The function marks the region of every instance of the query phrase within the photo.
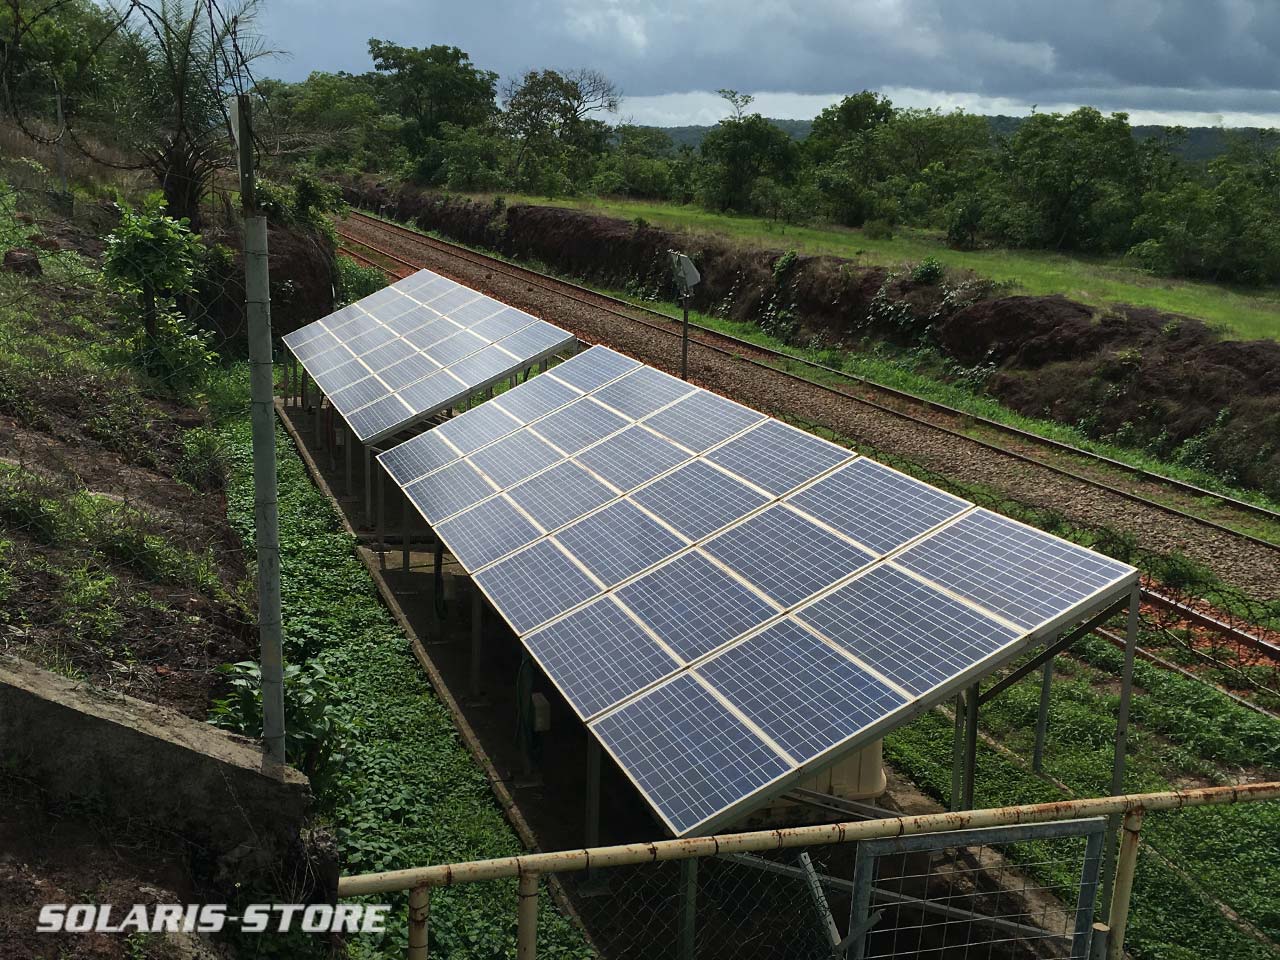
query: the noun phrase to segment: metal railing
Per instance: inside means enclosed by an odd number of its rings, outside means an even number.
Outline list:
[[[428,953],[428,921],[432,888],[517,878],[517,958],[531,960],[536,957],[539,881],[546,876],[589,871],[596,877],[610,870],[681,861],[681,883],[696,896],[697,861],[705,858],[742,863],[751,856],[805,847],[798,861],[801,868],[774,865],[773,873],[790,871],[808,876],[808,893],[821,904],[820,876],[813,869],[808,854],[816,848],[933,834],[938,835],[939,843],[902,845],[911,848],[948,846],[946,834],[955,834],[954,846],[973,839],[957,832],[1016,825],[1053,824],[1105,816],[1124,818],[1110,902],[1102,905],[1103,922],[1093,924],[1087,942],[1088,956],[1122,960],[1141,825],[1146,813],[1194,807],[1280,799],[1280,782],[1118,796],[799,827],[551,852],[342,877],[337,890],[340,898],[409,890],[409,960],[426,960]],[[852,911],[849,931],[842,940],[829,943],[827,956],[859,956],[862,948],[854,945],[870,930],[858,928]],[[693,956],[693,917],[688,908],[680,913],[677,954]],[[1078,934],[1069,938],[1073,957],[1084,956]],[[890,846],[865,843],[866,852],[883,854]],[[1096,879],[1097,850],[1086,857],[1086,867],[1092,862]],[[931,906],[934,913],[956,913],[955,908]],[[857,875],[851,890],[856,901],[865,894],[856,888]],[[1006,929],[1018,924],[1004,920]]]

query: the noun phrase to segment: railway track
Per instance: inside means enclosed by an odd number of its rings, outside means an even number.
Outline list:
[[[793,363],[882,394],[886,399],[913,404],[929,412],[988,427],[1023,442],[1034,443],[1121,470],[1147,481],[1162,483],[1183,493],[1210,497],[1243,513],[1280,523],[1280,513],[1169,478],[946,406],[794,355],[777,351],[692,323],[693,339],[699,346],[739,362],[761,367],[898,418],[904,419],[1124,498],[1253,543],[1280,554],[1279,544],[1048,462],[1040,458],[971,435],[946,423],[779,368],[776,363]],[[543,290],[672,337],[679,337],[679,318],[602,294],[590,289],[353,211],[350,217],[372,230],[517,279]],[[1148,588],[1143,594],[1148,604],[1165,612],[1175,610],[1194,626],[1216,632],[1280,665],[1280,647],[1224,620],[1196,610]],[[342,252],[363,265],[383,270],[388,276],[400,279],[425,265],[407,259],[366,236],[358,236],[338,226]]]

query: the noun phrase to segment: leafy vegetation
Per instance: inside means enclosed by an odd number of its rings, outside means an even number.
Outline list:
[[[432,692],[402,634],[379,599],[367,571],[355,555],[353,539],[342,532],[327,502],[312,484],[297,453],[282,433],[278,438],[280,522],[286,661],[299,667],[298,675],[341,677],[343,681],[319,692],[326,721],[340,732],[341,745],[321,800],[336,830],[345,873],[356,873],[519,853],[521,847],[493,799],[488,783],[459,739],[447,709]],[[431,950],[455,958],[487,958],[514,953],[516,887],[512,882],[446,888],[433,894]],[[222,428],[229,456],[228,513],[250,549],[253,539],[252,427],[242,413]],[[575,928],[543,897],[539,928],[539,954],[557,958],[584,958],[592,955]],[[356,938],[348,945],[354,959],[402,955],[406,945],[405,896],[394,897],[388,934]]]

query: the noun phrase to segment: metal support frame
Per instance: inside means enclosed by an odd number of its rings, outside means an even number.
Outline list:
[[[469,684],[470,696],[473,702],[481,700],[481,669],[483,646],[483,624],[484,598],[479,588],[473,581],[471,587],[472,596],[471,623],[471,644],[469,674]]]
[[[942,849],[1081,837],[1086,839],[1072,938],[1072,957],[1085,957],[1092,930],[1094,905],[1097,893],[1099,862],[1106,830],[1106,820],[1101,817],[1082,819],[968,829],[936,834],[920,834],[881,838],[859,842],[856,853],[853,879],[850,885],[852,894],[847,957],[856,960],[865,956],[867,934],[874,926],[878,916],[870,914],[872,900],[915,907],[922,911],[951,919],[982,923],[1015,936],[1044,936],[1046,931],[1038,927],[924,900],[874,886],[876,862],[882,857]]]
[[[402,511],[402,570],[407,573],[410,568],[410,532],[409,528],[410,520],[410,502],[407,496],[403,498]]]
[[[588,732],[587,739],[586,780],[586,801],[584,834],[585,846],[590,848],[599,844],[601,767],[601,747],[595,736]]]
[[[1044,749],[1050,705],[1053,674],[1053,660],[1049,659],[1043,663],[1040,695],[1034,741],[1032,761],[1032,770],[1039,774],[1042,770]]]
[[[373,447],[363,445],[364,457],[364,512],[366,529],[374,524],[373,496]]]
[[[979,683],[974,683],[968,690],[965,697],[966,713],[965,748],[965,762],[962,792],[963,797],[962,809],[973,809],[976,774],[976,762],[980,697]]]
[[[951,788],[949,800],[949,810],[956,811],[961,809],[960,801],[962,791],[964,754],[963,745],[965,712],[963,691],[955,698],[954,705],[953,749]]]
[[[438,620],[444,620],[447,616],[447,605],[445,595],[443,568],[444,546],[439,537],[434,535],[433,531],[434,544],[433,557],[433,607]],[[479,593],[473,582],[473,588]]]
[[[794,788],[782,797],[791,801],[861,819],[880,819],[891,815],[890,812],[871,804],[850,800],[840,797],[803,788]]]
[[[1111,795],[1119,795],[1123,792],[1133,675],[1139,621],[1141,596],[1139,586],[1135,584],[1130,594],[1123,667],[1122,671],[1120,702],[1118,706],[1111,786]],[[1113,911],[1113,882],[1118,885],[1119,879],[1114,874],[1121,817],[1113,814],[1109,824],[1102,870],[1102,898],[1106,915],[1105,920],[1112,928],[1112,940],[1123,945],[1123,926],[1117,927],[1117,918]]]
[[[698,859],[692,858],[681,861],[678,931],[678,945],[677,954],[678,960],[694,960],[696,952],[697,890]]]
[[[353,448],[356,442],[354,430],[349,425],[345,425],[343,437],[345,468],[345,487],[348,498],[354,495],[353,469]]]
[[[423,885],[411,889],[409,895],[408,949],[407,954],[408,960],[427,960],[428,954],[430,899],[430,886]]]
[[[823,938],[834,955],[838,954],[842,940],[820,880],[807,851],[801,851],[797,857],[805,884],[821,926]]]

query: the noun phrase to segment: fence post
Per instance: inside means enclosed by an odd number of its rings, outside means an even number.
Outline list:
[[[426,885],[411,888],[409,896],[409,923],[407,960],[428,960],[428,927],[430,907],[430,887]]]
[[[1042,671],[1040,698],[1035,733],[1032,762],[1033,772],[1040,773],[1043,767],[1043,758],[1050,704],[1053,673],[1053,659],[1045,660]]]
[[[536,871],[520,872],[518,884],[517,935],[517,960],[535,960],[537,945],[538,899],[539,875]]]
[[[698,858],[692,857],[681,860],[680,883],[681,891],[679,903],[678,932],[678,946],[677,957],[681,960],[694,960],[696,952],[698,873]]]
[[[1140,611],[1140,588],[1135,584],[1130,596],[1127,621],[1125,651],[1121,679],[1121,692],[1117,715],[1117,724],[1114,750],[1111,792],[1113,796],[1122,794],[1127,755],[1128,724]],[[1114,814],[1110,819],[1103,864],[1103,879],[1102,900],[1104,909],[1110,911],[1110,905],[1114,903],[1113,885],[1117,845],[1116,831],[1120,818]],[[1106,919],[1114,933],[1116,926],[1109,911]]]
[[[251,382],[251,409],[255,499],[255,533],[257,564],[263,727],[263,738],[268,756],[282,764],[285,760],[285,742],[280,569],[274,407],[274,387],[266,220],[257,209],[254,185],[251,101],[247,95],[237,97],[237,140],[245,231],[244,242],[246,305]]]
[[[1107,960],[1124,960],[1124,946],[1133,882],[1136,869],[1140,831],[1144,813],[1142,809],[1137,809],[1125,815],[1121,833],[1112,903],[1108,920],[1111,930],[1107,951]]]

